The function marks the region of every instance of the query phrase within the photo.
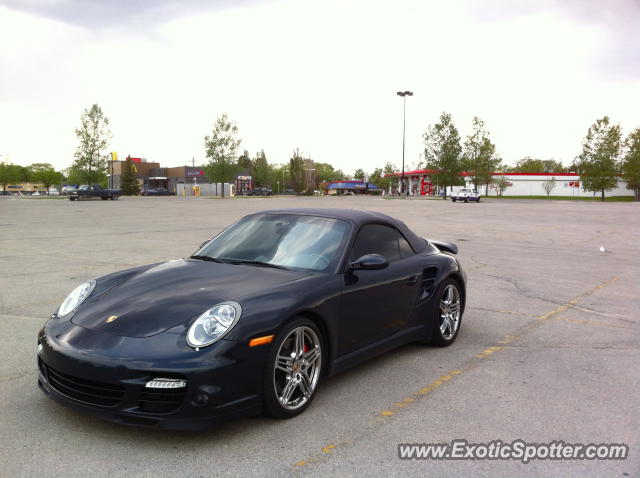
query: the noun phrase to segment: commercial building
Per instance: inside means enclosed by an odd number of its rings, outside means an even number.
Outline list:
[[[543,186],[549,181],[554,180],[554,187],[549,195],[556,196],[583,196],[592,197],[595,193],[584,190],[580,175],[576,173],[522,173],[512,172],[508,173],[496,172],[492,175],[493,181],[488,187],[489,196],[498,194],[497,182],[502,178],[506,178],[507,186],[503,192],[503,196],[538,196],[547,194]],[[404,172],[405,184],[404,191],[408,191],[411,196],[428,196],[443,195],[444,187],[438,185],[437,176],[437,171],[424,169]],[[632,196],[633,192],[626,188],[626,183],[620,177],[617,187],[604,193],[606,197],[619,196]],[[465,186],[447,186],[447,196],[463,187],[473,187],[473,176],[464,171],[461,175],[465,182]],[[398,178],[396,182],[391,185],[386,193],[393,194],[400,191],[402,173],[398,172],[385,176]],[[481,185],[478,190],[483,195],[487,194],[487,185]]]
[[[166,168],[162,167],[156,162],[149,162],[143,158],[131,158],[136,169],[136,176],[141,187],[154,188],[164,188],[173,192],[177,192],[179,184],[190,186],[209,182],[204,170],[200,167],[184,166]],[[121,188],[121,180],[123,168],[125,161],[109,161],[109,171],[111,175],[108,182],[110,188]]]

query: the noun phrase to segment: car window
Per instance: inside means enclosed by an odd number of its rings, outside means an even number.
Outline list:
[[[256,214],[244,218],[220,234],[195,254],[227,260],[259,261],[287,267],[317,270],[325,270],[332,264],[346,238],[349,226],[345,221],[329,218],[288,214]]]
[[[353,261],[366,254],[378,254],[384,256],[389,262],[393,262],[415,254],[407,240],[395,229],[388,226],[377,224],[370,224],[362,227],[359,232],[353,247],[350,258]]]

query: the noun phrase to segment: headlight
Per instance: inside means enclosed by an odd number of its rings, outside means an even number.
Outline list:
[[[235,324],[238,320],[242,312],[241,306],[235,302],[230,301],[218,304],[202,314],[194,321],[189,330],[187,336],[187,341],[190,346],[196,348],[209,345],[223,337]]]
[[[95,286],[95,282],[96,281],[92,280],[79,286],[72,291],[59,308],[57,315],[62,316],[66,315],[74,310],[90,295],[93,290]]]

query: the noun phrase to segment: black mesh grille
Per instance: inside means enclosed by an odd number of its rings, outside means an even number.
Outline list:
[[[141,411],[149,413],[170,413],[175,411],[180,407],[183,402],[187,392],[187,388],[185,387],[175,389],[155,389],[145,388],[143,392],[140,395],[138,405]]]
[[[58,392],[66,396],[76,400],[94,405],[109,407],[115,406],[121,402],[124,394],[124,387],[117,385],[86,380],[71,376],[58,371],[47,365],[42,363],[44,369],[50,386]]]

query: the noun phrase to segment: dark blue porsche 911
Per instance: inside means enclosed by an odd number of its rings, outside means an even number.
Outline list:
[[[455,256],[458,248],[454,244],[423,239],[411,232],[404,223],[379,213],[349,210],[315,209],[286,209],[260,212],[246,216],[203,245],[189,258],[147,265],[115,273],[81,284],[67,297],[38,334],[38,383],[43,392],[62,404],[118,423],[161,428],[188,429],[204,428],[225,419],[262,413],[281,418],[296,416],[310,405],[323,379],[391,349],[416,340],[443,346],[450,345],[459,333],[466,297],[466,276]]]

